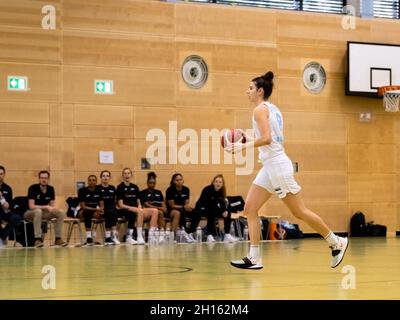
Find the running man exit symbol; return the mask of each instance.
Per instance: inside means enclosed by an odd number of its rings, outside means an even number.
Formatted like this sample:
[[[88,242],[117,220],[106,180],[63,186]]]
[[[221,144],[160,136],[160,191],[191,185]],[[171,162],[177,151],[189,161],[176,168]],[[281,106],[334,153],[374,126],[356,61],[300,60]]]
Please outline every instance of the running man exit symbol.
[[[113,80],[95,80],[95,94],[113,94]]]
[[[28,77],[24,76],[8,76],[8,90],[11,91],[27,91],[28,89]]]

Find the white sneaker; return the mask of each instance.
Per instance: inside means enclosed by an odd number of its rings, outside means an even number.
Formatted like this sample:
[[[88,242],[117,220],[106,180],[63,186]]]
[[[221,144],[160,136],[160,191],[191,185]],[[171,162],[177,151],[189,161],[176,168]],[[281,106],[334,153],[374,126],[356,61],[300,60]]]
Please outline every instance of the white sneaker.
[[[334,268],[338,266],[341,262],[347,249],[349,241],[348,238],[338,237],[338,243],[334,246],[332,246],[330,247],[332,251],[332,256],[331,267]]]
[[[127,245],[128,244],[134,245],[137,244],[137,241],[132,238],[132,236],[127,236],[126,241]]]
[[[237,268],[244,269],[252,269],[256,270],[264,268],[261,262],[261,259],[256,260],[256,259],[249,257],[245,257],[239,260],[235,260],[231,261],[231,265]]]
[[[190,233],[189,235],[188,233],[189,239],[190,237],[191,242],[195,242],[196,244],[197,240],[192,236],[194,235]]]
[[[116,245],[120,245],[120,241],[119,241],[117,236],[113,236],[112,239],[112,240]]]
[[[224,242],[227,243],[233,243],[238,241],[238,239],[237,238],[232,236],[231,234],[227,233],[226,233],[224,237]]]
[[[184,239],[185,241],[185,242],[189,243],[193,243],[193,240],[192,239],[186,231],[181,231]]]
[[[216,242],[216,241],[212,235],[211,234],[207,236],[207,243],[212,243]]]
[[[138,237],[137,240],[137,244],[140,245],[144,245],[145,243],[145,239],[144,241],[143,237]]]

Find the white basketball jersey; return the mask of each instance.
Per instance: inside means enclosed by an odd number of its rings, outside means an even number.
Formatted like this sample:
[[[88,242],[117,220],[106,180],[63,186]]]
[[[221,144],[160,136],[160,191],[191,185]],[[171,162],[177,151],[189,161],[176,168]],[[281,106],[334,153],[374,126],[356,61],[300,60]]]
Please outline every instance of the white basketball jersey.
[[[265,145],[258,148],[259,150],[259,159],[262,161],[275,157],[279,155],[284,154],[283,139],[283,118],[281,113],[277,107],[273,104],[267,101],[262,104],[269,109],[269,122],[271,133],[272,141],[269,145]],[[256,121],[253,115],[252,121],[255,134],[256,138],[259,138],[261,135]]]

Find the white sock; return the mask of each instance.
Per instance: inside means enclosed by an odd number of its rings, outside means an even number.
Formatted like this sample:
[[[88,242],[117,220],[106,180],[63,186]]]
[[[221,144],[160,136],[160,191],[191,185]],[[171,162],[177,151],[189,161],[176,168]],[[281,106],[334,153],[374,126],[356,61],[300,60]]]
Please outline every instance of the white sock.
[[[111,236],[111,231],[107,231],[106,230],[105,235],[106,238],[110,238]]]
[[[150,227],[149,231],[155,231],[156,229],[156,227]]]
[[[117,230],[113,230],[112,233],[114,237],[118,238],[118,231]]]
[[[86,237],[88,238],[92,238],[91,231],[86,231]]]
[[[92,234],[93,238],[96,238],[96,231],[94,231],[96,230],[92,231]]]
[[[128,237],[132,237],[133,233],[133,229],[128,229]]]
[[[136,228],[137,230],[137,239],[142,239],[143,238],[142,231],[142,227],[138,227]]]
[[[338,240],[339,241],[337,236],[331,231],[330,231],[326,237],[325,236],[325,240],[329,243],[329,246],[334,246],[338,244]]]
[[[257,261],[261,260],[260,254],[260,250],[259,245],[250,245],[250,249],[249,254],[250,257],[256,259]]]

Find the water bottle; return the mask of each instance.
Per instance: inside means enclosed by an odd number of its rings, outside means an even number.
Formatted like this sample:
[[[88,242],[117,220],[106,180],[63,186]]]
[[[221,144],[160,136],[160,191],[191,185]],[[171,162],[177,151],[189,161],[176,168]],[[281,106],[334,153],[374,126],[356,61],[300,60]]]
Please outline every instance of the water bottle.
[[[176,232],[176,239],[177,243],[181,243],[182,241],[183,236],[181,232],[181,229],[178,228]]]
[[[235,234],[235,230],[234,223],[232,220],[230,228],[230,235],[233,237],[237,236]]]
[[[199,243],[203,242],[202,241],[202,230],[200,226],[198,226],[196,230],[196,241]]]
[[[148,242],[149,246],[154,246],[155,244],[155,234],[154,229],[151,229],[149,232]]]
[[[174,230],[173,232],[172,229],[169,233],[169,237],[168,241],[169,239],[169,244],[174,244],[175,236]]]
[[[248,241],[249,239],[249,235],[248,226],[246,225],[244,229],[243,235],[243,239],[244,241]]]
[[[187,242],[185,240],[185,230],[183,226],[180,231],[179,238],[180,236],[180,241],[178,242],[183,243]]]
[[[155,231],[155,245],[158,245],[160,240],[160,232],[158,228],[156,228]]]
[[[159,244],[164,244],[166,239],[165,238],[165,232],[163,228],[160,229]]]

